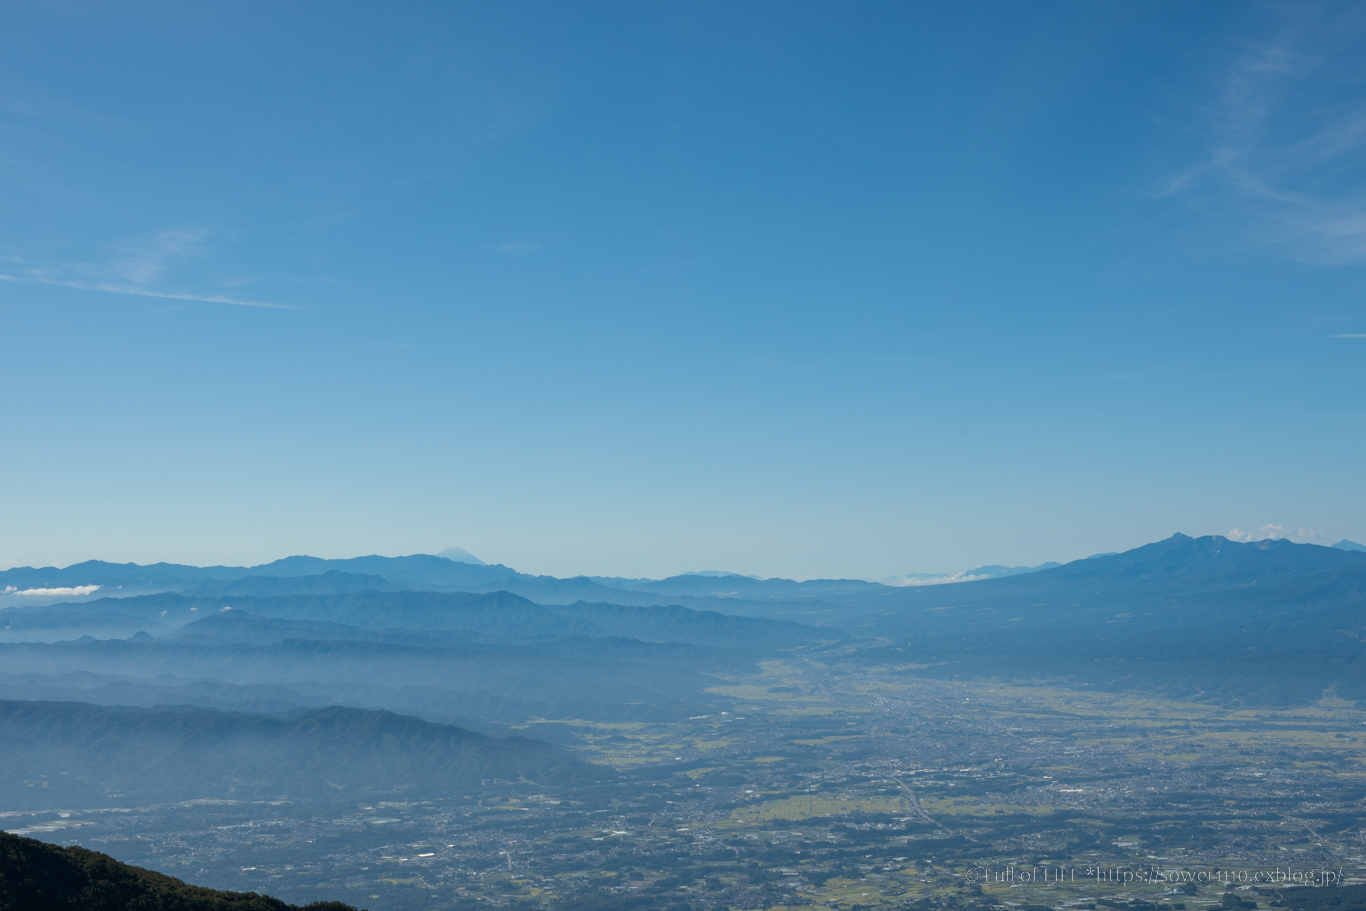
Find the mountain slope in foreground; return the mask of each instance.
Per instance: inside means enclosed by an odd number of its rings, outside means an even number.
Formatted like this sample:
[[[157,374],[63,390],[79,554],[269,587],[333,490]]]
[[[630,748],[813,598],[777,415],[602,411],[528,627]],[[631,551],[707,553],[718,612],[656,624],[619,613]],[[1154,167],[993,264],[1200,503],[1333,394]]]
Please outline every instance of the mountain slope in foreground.
[[[354,907],[337,902],[322,902],[299,906],[253,893],[225,892],[194,886],[158,873],[118,862],[106,855],[75,847],[61,848],[43,842],[0,832],[0,911],[145,911],[296,911],[302,907],[314,911],[355,911]]]

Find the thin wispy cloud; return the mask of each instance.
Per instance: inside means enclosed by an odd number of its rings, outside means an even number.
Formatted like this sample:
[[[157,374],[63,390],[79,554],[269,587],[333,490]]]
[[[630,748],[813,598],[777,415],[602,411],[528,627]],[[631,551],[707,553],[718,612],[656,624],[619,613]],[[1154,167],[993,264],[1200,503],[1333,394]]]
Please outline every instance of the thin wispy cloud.
[[[245,307],[276,309],[299,311],[302,307],[294,305],[252,300],[229,296],[155,291],[149,289],[109,284],[97,284],[32,276],[19,276],[0,274],[0,281],[17,282],[26,282],[72,288],[78,290],[170,300],[222,304]]]
[[[127,281],[140,286],[159,280],[171,268],[187,260],[202,255],[202,243],[205,232],[180,229],[161,231],[152,236],[115,245],[117,255],[109,261],[108,267]]]
[[[500,243],[496,248],[499,253],[512,256],[519,256],[538,251],[540,250],[542,245],[539,243],[531,241],[518,240]]]
[[[898,587],[916,587],[958,583],[963,582],[984,580],[992,577],[984,574],[973,574],[969,572],[960,571],[941,575],[925,574],[910,574],[891,577],[881,580],[883,584]]]
[[[1241,45],[1229,56],[1214,105],[1200,115],[1207,125],[1205,159],[1168,176],[1159,189],[1159,195],[1206,194],[1223,220],[1237,224],[1245,242],[1259,246],[1278,246],[1294,259],[1327,264],[1348,264],[1366,261],[1366,90],[1359,62],[1366,53],[1366,7],[1325,7],[1290,5],[1278,8],[1279,20],[1273,34]]]
[[[180,290],[166,287],[169,275],[187,263],[205,255],[206,232],[182,229],[173,229],[110,245],[111,255],[102,261],[56,264],[37,263],[11,258],[11,271],[0,274],[0,281],[41,284],[92,292],[160,299],[269,309],[302,310],[299,306],[252,299],[236,295]]]
[[[1331,338],[1348,339],[1366,339],[1366,333],[1338,333],[1331,336]]]

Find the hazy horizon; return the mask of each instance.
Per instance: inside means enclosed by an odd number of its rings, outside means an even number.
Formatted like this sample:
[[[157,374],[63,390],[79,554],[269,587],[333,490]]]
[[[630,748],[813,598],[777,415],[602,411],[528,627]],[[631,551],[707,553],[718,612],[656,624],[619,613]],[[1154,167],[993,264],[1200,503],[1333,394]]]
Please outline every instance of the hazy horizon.
[[[799,582],[820,579],[858,579],[895,585],[908,584],[897,580],[903,577],[921,576],[936,579],[932,582],[909,584],[939,584],[940,579],[945,582],[971,581],[979,577],[966,575],[973,570],[988,567],[1013,567],[999,560],[982,560],[971,565],[951,568],[917,568],[875,576],[782,576],[732,568],[696,567],[671,571],[654,576],[632,576],[579,570],[563,574],[563,578],[580,576],[621,578],[660,579],[686,575],[734,575],[757,579],[791,579]],[[447,548],[433,548],[405,553],[342,553],[332,554],[305,552],[278,555],[265,560],[236,563],[226,560],[185,564],[199,566],[260,566],[291,557],[306,556],[330,560],[339,560],[375,556],[390,558],[418,555],[442,556],[441,549],[461,550],[484,564],[505,566],[516,571],[533,575],[557,576],[495,558],[486,560],[458,545]],[[1305,539],[1307,530],[1268,525],[1249,532],[1234,529],[1226,533],[1212,532],[1188,537],[1215,536],[1242,543],[1269,540],[1287,540],[1295,543],[1329,547],[1345,544],[1361,545],[1346,538],[1329,540],[1320,535],[1311,540]],[[132,563],[142,565],[183,562],[158,558],[138,560],[107,560],[97,555],[65,563],[0,565],[0,572],[23,565],[39,568],[46,565],[63,568],[93,560],[114,563]],[[1160,540],[1140,542],[1117,551],[1106,551],[1013,566],[1018,569],[1065,563],[1124,551]]]

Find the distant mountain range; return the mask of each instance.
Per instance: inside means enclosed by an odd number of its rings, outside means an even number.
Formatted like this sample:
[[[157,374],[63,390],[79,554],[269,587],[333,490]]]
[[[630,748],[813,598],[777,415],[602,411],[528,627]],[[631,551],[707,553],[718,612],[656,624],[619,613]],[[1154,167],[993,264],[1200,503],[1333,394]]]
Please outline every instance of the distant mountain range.
[[[167,593],[5,609],[0,619],[0,697],[153,705],[183,702],[246,711],[338,704],[393,709],[440,721],[519,722],[534,718],[671,719],[720,710],[727,701],[707,692],[720,675],[752,674],[757,661],[785,649],[818,647],[845,638],[841,631],[778,619],[735,616],[680,607],[604,604],[541,605],[507,592],[364,591],[334,594],[228,595]],[[356,574],[281,578],[294,591],[316,590],[326,578],[349,584]],[[211,585],[260,592],[268,576]]]
[[[70,603],[9,608],[0,614],[1,632],[10,640],[65,638],[87,634],[124,637],[140,630],[160,635],[219,611],[244,610],[260,616],[348,625],[368,629],[399,629],[433,631],[461,630],[524,640],[540,636],[569,636],[634,639],[649,642],[670,642],[761,651],[840,638],[840,632],[783,620],[737,616],[674,606],[641,606],[606,603],[540,604],[502,590],[490,593],[364,590],[329,594],[274,594],[267,596],[168,593]],[[287,579],[291,588],[319,578]]]
[[[177,591],[189,594],[265,596],[296,593],[329,594],[366,590],[387,591],[410,590],[486,593],[509,591],[541,604],[571,604],[579,601],[643,606],[674,605],[723,610],[728,613],[764,613],[774,601],[816,600],[829,591],[876,591],[884,586],[859,580],[816,580],[805,582],[717,573],[689,573],[661,580],[579,576],[566,579],[520,573],[503,565],[492,565],[432,555],[415,555],[400,557],[371,556],[336,560],[297,555],[254,567],[114,564],[93,560],[64,567],[21,567],[0,572],[0,607],[96,597],[116,597]]]
[[[791,581],[722,573],[690,573],[661,580],[539,576],[433,555],[325,560],[302,555],[251,568],[86,563],[60,569],[14,569],[0,575],[0,587],[53,589],[106,586],[86,600],[21,599],[0,612],[0,696],[151,705],[181,700],[224,709],[260,711],[339,704],[390,709],[442,722],[516,723],[549,718],[670,719],[724,709],[715,684],[755,670],[757,663],[794,650],[821,660],[889,663],[921,675],[1063,680],[1120,688],[1152,688],[1193,697],[1277,703],[1312,701],[1330,688],[1343,698],[1366,699],[1366,551],[1346,541],[1330,547],[1269,540],[1251,543],[1180,535],[1130,551],[1035,567],[980,566],[955,584],[925,584],[945,577],[902,577],[915,584],[887,585],[856,580]]]
[[[962,582],[976,581],[1035,572],[1056,567],[1062,564],[1054,562],[1049,562],[1034,566],[1023,566],[1009,567],[995,564],[980,566],[969,570],[945,574],[926,574],[912,573],[892,577],[882,580],[883,584],[897,587],[946,584]]]
[[[1179,535],[1117,555],[1096,557],[1029,574],[953,585],[902,589],[895,598],[881,599],[875,611],[848,605],[860,613],[844,617],[847,630],[892,640],[894,646],[862,650],[849,659],[916,666],[915,672],[943,676],[1051,679],[1122,688],[1150,688],[1188,696],[1273,704],[1313,701],[1330,689],[1346,700],[1366,699],[1366,553],[1279,540],[1238,543],[1219,536],[1196,538]]]
[[[807,622],[828,622],[829,607],[889,594],[889,590],[991,580],[1052,570],[1061,564],[1050,562],[1034,566],[985,565],[953,573],[910,573],[874,582],[845,579],[797,581],[712,571],[692,572],[659,580],[580,576],[569,578],[523,574],[503,565],[489,565],[456,546],[436,555],[335,559],[295,556],[252,567],[114,564],[94,560],[65,567],[19,567],[0,573],[0,607],[177,591],[192,596],[262,598],[295,594],[328,595],[367,591],[510,592],[542,605],[598,603],[643,606],[677,605],[735,614],[780,617]],[[1366,552],[1366,547],[1345,539],[1325,549]]]
[[[129,911],[134,908],[149,911],[357,911],[351,906],[336,902],[314,902],[302,907],[257,894],[219,891],[190,885],[169,876],[118,862],[110,856],[76,847],[60,847],[32,839],[0,832],[0,909],[11,911]]]

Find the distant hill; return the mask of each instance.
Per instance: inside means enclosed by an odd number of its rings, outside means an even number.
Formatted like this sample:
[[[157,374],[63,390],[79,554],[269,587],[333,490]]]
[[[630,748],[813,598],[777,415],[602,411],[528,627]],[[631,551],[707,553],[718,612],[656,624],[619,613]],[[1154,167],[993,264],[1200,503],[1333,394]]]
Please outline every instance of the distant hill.
[[[125,584],[136,586],[160,585],[165,586],[223,578],[237,578],[248,574],[247,569],[217,566],[201,567],[163,563],[144,565],[130,563],[120,564],[91,560],[62,567],[16,567],[0,572],[0,590],[10,587],[21,589],[76,586],[93,584],[112,589]]]
[[[332,622],[256,616],[237,610],[215,614],[182,628],[183,638],[158,638],[141,634],[124,639],[75,638],[54,643],[0,643],[0,668],[29,682],[15,694],[38,699],[53,684],[68,694],[75,685],[125,692],[132,683],[145,690],[136,702],[168,702],[178,693],[194,693],[195,703],[209,696],[216,705],[232,705],[241,699],[295,699],[294,704],[316,705],[320,698],[335,704],[388,707],[438,720],[473,715],[510,721],[536,717],[580,717],[610,720],[651,717],[667,720],[729,708],[728,699],[706,692],[721,675],[752,673],[763,651],[706,648],[682,642],[646,642],[626,637],[528,634],[491,635],[461,630],[366,629]],[[147,686],[167,686],[167,695],[157,700]],[[114,699],[96,695],[88,701],[110,702]],[[266,688],[249,695],[242,687]],[[208,690],[210,682],[227,689]]]
[[[261,597],[301,594],[315,595],[324,594],[341,594],[365,591],[394,591],[400,588],[381,576],[372,574],[352,573],[333,570],[318,575],[283,577],[261,576],[247,576],[232,580],[215,580],[199,583],[181,590],[187,595],[226,597],[230,596]]]
[[[250,800],[269,799],[355,799],[381,794],[418,798],[469,793],[487,779],[526,780],[551,784],[588,782],[610,776],[610,771],[584,762],[556,746],[522,737],[497,738],[397,714],[333,706],[284,716],[265,716],[186,707],[150,709],[104,707],[81,703],[0,702],[0,804],[24,809],[175,801],[199,798]]]
[[[865,651],[858,660],[923,665],[918,674],[1059,679],[1126,688],[1149,687],[1183,695],[1277,704],[1317,700],[1330,687],[1347,699],[1366,699],[1366,554],[1280,540],[1237,543],[1218,536],[1196,538],[1179,535],[1117,555],[1093,557],[1035,573],[983,581],[905,589],[847,621],[849,631],[884,636],[898,643],[890,649]]]
[[[103,599],[85,603],[8,608],[0,616],[0,691],[4,697],[150,705],[185,701],[247,711],[334,704],[389,708],[442,722],[474,717],[501,722],[553,717],[663,721],[729,709],[729,699],[709,692],[721,676],[753,673],[761,659],[783,649],[820,646],[843,638],[836,629],[672,607],[599,604],[539,605],[509,593],[364,592],[329,595],[287,595],[265,598],[163,594]]]
[[[225,892],[194,886],[153,871],[121,863],[108,856],[76,847],[58,847],[40,841],[0,832],[0,911],[199,911],[355,911],[354,907],[337,902],[315,902],[302,907],[253,893]]]
[[[840,631],[781,620],[735,616],[674,606],[640,606],[600,603],[540,604],[505,591],[485,593],[410,591],[361,591],[330,594],[275,595],[266,597],[163,594],[101,599],[82,603],[7,608],[0,617],[0,640],[39,637],[69,639],[86,633],[100,638],[125,637],[142,630],[158,636],[224,608],[239,608],[262,617],[329,622],[370,629],[463,630],[501,636],[564,636],[625,637],[648,641],[764,650],[819,642],[840,637]]]
[[[947,584],[969,581],[975,581],[1036,572],[1062,565],[1052,561],[1035,566],[1021,566],[1009,567],[1001,565],[984,565],[969,570],[943,574],[911,573],[884,579],[882,583],[893,586],[909,586]]]
[[[1366,552],[1366,546],[1347,539],[1343,539],[1331,546],[1337,549],[1358,552]]]
[[[428,631],[372,630],[330,621],[288,619],[255,615],[245,610],[226,607],[212,612],[167,634],[163,637],[177,644],[216,646],[243,645],[267,645],[291,639],[322,641],[395,641],[432,646],[441,643],[456,644],[478,640],[473,634],[455,634],[443,639]]]
[[[438,555],[370,556],[342,559],[295,556],[252,567],[198,567],[170,564],[144,566],[89,561],[65,567],[20,567],[0,572],[0,607],[34,602],[13,592],[34,589],[68,589],[80,586],[98,586],[98,595],[119,597],[160,592],[268,595],[295,592],[325,593],[361,590],[355,576],[369,576],[380,580],[364,587],[382,591],[409,590],[484,593],[508,591],[541,604],[604,603],[640,606],[676,605],[738,613],[778,616],[797,612],[765,609],[778,604],[812,602],[831,592],[874,595],[885,586],[858,580],[814,580],[806,582],[735,575],[690,573],[661,580],[575,577],[565,579],[520,573],[506,566],[485,564],[476,558],[456,559],[455,548]],[[267,579],[301,579],[312,577],[313,581],[296,583],[298,587],[267,583]]]

